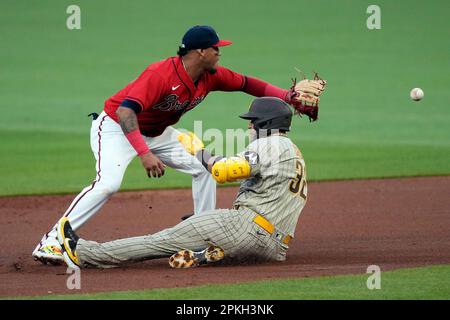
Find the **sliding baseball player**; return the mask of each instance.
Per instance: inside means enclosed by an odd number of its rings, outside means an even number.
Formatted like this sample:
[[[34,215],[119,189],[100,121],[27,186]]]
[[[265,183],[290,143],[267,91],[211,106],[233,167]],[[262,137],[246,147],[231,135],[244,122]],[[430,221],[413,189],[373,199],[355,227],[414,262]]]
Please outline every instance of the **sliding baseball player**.
[[[240,117],[250,121],[249,128],[253,140],[245,151],[235,157],[226,158],[219,156],[212,156],[206,150],[191,150],[219,184],[243,179],[232,209],[209,210],[199,215],[195,215],[172,227],[153,234],[101,243],[80,239],[73,230],[67,218],[61,219],[58,224],[58,239],[63,249],[64,259],[68,266],[73,268],[86,267],[109,268],[127,263],[151,259],[169,257],[170,266],[176,268],[187,268],[225,259],[261,261],[285,261],[288,246],[294,235],[299,216],[307,200],[306,166],[301,152],[287,136],[291,124],[292,112],[288,104],[278,98],[265,97],[254,99],[248,112]]]

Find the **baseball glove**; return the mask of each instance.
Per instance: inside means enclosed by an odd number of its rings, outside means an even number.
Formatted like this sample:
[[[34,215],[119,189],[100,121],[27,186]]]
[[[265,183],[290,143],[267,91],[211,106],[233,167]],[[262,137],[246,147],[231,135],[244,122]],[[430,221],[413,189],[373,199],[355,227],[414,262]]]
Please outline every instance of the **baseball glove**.
[[[310,121],[315,121],[318,119],[319,103],[320,99],[319,97],[323,92],[327,83],[326,80],[320,78],[316,72],[313,80],[304,79],[297,83],[296,79],[293,79],[293,84],[288,92],[288,101],[294,108],[297,114],[301,115],[303,114],[308,116]]]

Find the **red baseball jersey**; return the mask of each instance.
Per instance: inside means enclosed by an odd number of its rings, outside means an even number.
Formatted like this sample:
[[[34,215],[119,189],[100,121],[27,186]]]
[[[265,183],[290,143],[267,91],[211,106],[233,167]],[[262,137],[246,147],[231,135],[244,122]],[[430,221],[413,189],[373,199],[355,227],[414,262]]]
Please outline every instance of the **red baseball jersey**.
[[[116,111],[120,105],[132,108],[136,112],[140,130],[143,135],[151,137],[159,136],[170,125],[177,123],[181,116],[198,105],[207,96],[210,91],[234,91],[243,90],[246,84],[246,77],[223,67],[218,66],[216,74],[204,73],[195,84],[185,70],[180,57],[176,56],[149,65],[140,76],[114,95],[105,101],[104,111],[113,119],[118,122]]]

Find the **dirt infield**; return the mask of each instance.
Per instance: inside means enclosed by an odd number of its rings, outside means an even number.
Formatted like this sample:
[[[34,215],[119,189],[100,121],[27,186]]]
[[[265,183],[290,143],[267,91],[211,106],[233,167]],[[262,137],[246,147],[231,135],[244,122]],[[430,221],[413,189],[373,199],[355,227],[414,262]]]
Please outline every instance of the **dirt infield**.
[[[169,268],[165,258],[136,264],[123,269],[95,270],[83,270],[81,276],[81,290],[70,290],[66,288],[67,275],[65,266],[45,266],[32,260],[31,253],[42,235],[60,216],[74,196],[36,196],[0,198],[1,239],[0,264],[0,296],[37,295],[98,292],[152,288],[181,287],[212,283],[233,283],[255,280],[322,275],[365,273],[368,266],[374,264],[379,265],[382,271],[396,268],[450,263],[450,177],[417,178],[310,183],[308,203],[300,218],[294,240],[288,253],[288,260],[283,263],[270,263],[261,265],[211,266],[188,270],[175,270]],[[166,190],[162,191],[126,192],[116,194],[107,204],[79,233],[84,238],[101,241],[150,233],[175,224],[183,214],[192,210],[191,190]],[[224,188],[218,190],[218,207],[230,207],[237,188]]]

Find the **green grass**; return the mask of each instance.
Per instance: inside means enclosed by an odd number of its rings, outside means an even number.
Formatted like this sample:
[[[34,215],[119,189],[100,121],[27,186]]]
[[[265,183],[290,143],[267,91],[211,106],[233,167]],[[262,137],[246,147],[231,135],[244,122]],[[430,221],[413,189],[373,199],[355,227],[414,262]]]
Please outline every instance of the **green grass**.
[[[140,291],[110,292],[106,293],[44,296],[34,297],[21,297],[20,299],[130,299],[136,300],[141,299],[177,299],[181,300],[194,299],[217,300],[221,299],[234,300],[244,299],[255,300],[276,300],[280,299],[293,300],[308,299],[312,300],[337,299],[341,300],[354,299],[412,299],[416,300],[429,299],[450,299],[450,265],[407,269],[385,272],[381,271],[381,289],[368,290],[366,283],[370,274],[327,277],[319,277],[252,282],[227,285],[209,285],[194,287],[166,289],[156,289]]]
[[[2,100],[0,123],[0,195],[77,192],[94,178],[94,162],[89,146],[89,112],[102,110],[103,101],[133,79],[150,63],[174,54],[185,30],[193,24],[212,24],[222,37],[232,39],[235,44],[223,49],[222,64],[242,73],[259,77],[281,87],[288,87],[297,67],[309,73],[318,70],[330,83],[322,99],[319,122],[311,124],[305,119],[295,119],[291,138],[304,150],[310,180],[450,174],[450,90],[450,64],[448,58],[450,51],[448,20],[448,1],[432,0],[433,5],[420,1],[378,1],[382,15],[382,30],[371,31],[366,28],[366,9],[372,2],[355,0],[335,1],[288,1],[280,3],[267,0],[236,1],[196,1],[192,3],[176,0],[170,3],[140,0],[125,4],[121,1],[76,1],[81,8],[82,30],[66,30],[66,8],[72,1],[46,1],[32,2],[20,0],[0,2],[0,22],[2,47],[0,51],[0,96]],[[184,116],[178,127],[192,129],[194,120],[203,119],[203,129],[245,128],[246,124],[236,116],[246,110],[253,97],[240,93],[212,93],[201,105]],[[137,161],[127,172],[122,189],[134,189],[190,186],[190,178],[172,171],[159,181],[148,181]],[[419,103],[409,100],[409,90],[420,86],[425,92],[425,99]]]

